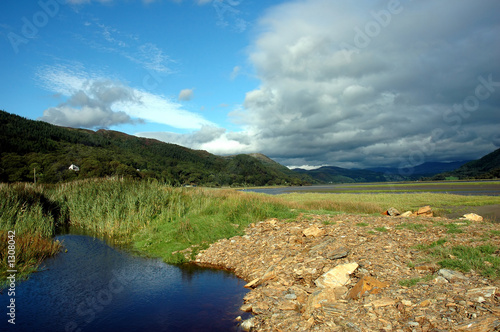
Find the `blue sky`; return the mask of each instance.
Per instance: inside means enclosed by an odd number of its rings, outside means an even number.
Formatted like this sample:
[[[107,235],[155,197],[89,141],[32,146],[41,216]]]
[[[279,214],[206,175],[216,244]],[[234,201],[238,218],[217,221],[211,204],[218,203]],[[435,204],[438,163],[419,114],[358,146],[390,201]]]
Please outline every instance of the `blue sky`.
[[[0,4],[1,75],[0,90],[0,109],[26,117],[65,126],[97,129],[106,128],[144,137],[150,137],[222,155],[260,152],[288,166],[311,166],[332,165],[344,167],[409,166],[429,161],[451,161],[478,158],[500,147],[500,18],[500,3],[494,0],[466,1],[371,1],[311,0],[289,1],[223,0],[100,0],[46,0],[25,2],[6,0]]]

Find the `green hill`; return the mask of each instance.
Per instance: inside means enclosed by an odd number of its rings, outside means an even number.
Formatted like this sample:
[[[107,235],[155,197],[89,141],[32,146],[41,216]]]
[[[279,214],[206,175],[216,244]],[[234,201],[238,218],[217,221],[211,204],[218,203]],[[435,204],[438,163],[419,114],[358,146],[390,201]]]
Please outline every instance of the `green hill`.
[[[443,180],[447,178],[457,178],[461,180],[472,179],[489,179],[500,178],[500,148],[491,153],[477,160],[466,163],[454,171],[438,174],[432,177],[431,180]]]
[[[67,128],[53,125],[40,121],[29,120],[0,110],[0,182],[33,181],[35,172],[37,181],[43,183],[54,183],[78,179],[111,176],[121,176],[135,178],[153,178],[176,185],[191,184],[212,186],[247,185],[304,184],[300,176],[284,170],[282,165],[276,165],[248,155],[240,155],[229,158],[220,157],[201,150],[194,150],[174,144],[165,143],[157,140],[138,137],[115,131],[101,129],[95,132],[90,130]],[[77,172],[68,169],[73,163],[81,169]]]

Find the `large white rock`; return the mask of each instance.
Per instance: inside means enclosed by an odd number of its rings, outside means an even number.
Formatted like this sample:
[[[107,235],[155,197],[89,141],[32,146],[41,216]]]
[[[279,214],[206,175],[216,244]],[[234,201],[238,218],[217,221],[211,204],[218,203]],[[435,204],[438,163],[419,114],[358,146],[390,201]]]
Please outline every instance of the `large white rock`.
[[[358,267],[358,263],[345,263],[347,264],[342,264],[335,267],[329,271],[320,276],[315,282],[316,286],[323,288],[328,288],[326,287],[332,288],[344,286],[348,283],[350,279],[349,275],[353,273]]]

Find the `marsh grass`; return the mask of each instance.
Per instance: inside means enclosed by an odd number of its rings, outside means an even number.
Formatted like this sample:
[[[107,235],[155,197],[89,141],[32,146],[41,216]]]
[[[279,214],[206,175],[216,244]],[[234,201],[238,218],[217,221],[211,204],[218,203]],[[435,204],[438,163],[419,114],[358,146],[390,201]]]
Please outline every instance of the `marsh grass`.
[[[26,279],[29,274],[37,269],[43,260],[56,254],[60,251],[61,245],[59,241],[54,241],[50,238],[39,235],[25,234],[15,236],[15,261],[16,279],[21,280]],[[11,269],[8,265],[8,244],[9,240],[8,236],[8,232],[0,231],[0,286],[0,290],[5,284],[7,279],[5,278],[10,274],[6,271]]]
[[[500,204],[500,197],[496,196],[468,196],[438,193],[410,193],[404,194],[382,193],[362,193],[358,194],[350,193],[340,193],[336,194],[324,193],[293,193],[289,194],[277,195],[284,200],[298,205],[304,208],[329,211],[339,211],[347,213],[358,213],[369,214],[380,213],[386,210],[391,206],[401,211],[416,210],[420,207],[427,205],[431,206],[436,215],[444,215],[449,209],[449,207],[462,206],[479,206],[496,204]]]

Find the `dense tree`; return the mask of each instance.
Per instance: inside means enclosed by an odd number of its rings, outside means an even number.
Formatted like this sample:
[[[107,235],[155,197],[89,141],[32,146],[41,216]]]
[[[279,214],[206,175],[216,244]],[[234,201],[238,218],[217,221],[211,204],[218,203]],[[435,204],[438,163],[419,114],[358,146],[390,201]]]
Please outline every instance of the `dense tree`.
[[[89,130],[60,127],[43,122],[30,120],[0,110],[0,182],[33,181],[33,169],[36,170],[38,183],[52,183],[92,177],[117,176],[147,179],[152,178],[175,185],[192,184],[222,186],[239,184],[262,185],[289,183],[301,184],[305,182],[297,175],[266,157],[262,160],[246,155],[241,155],[223,158],[204,151],[193,150],[178,145],[165,143],[156,140],[136,137],[119,132],[101,129],[96,132]],[[68,169],[71,164],[78,165],[81,169],[77,172]]]

